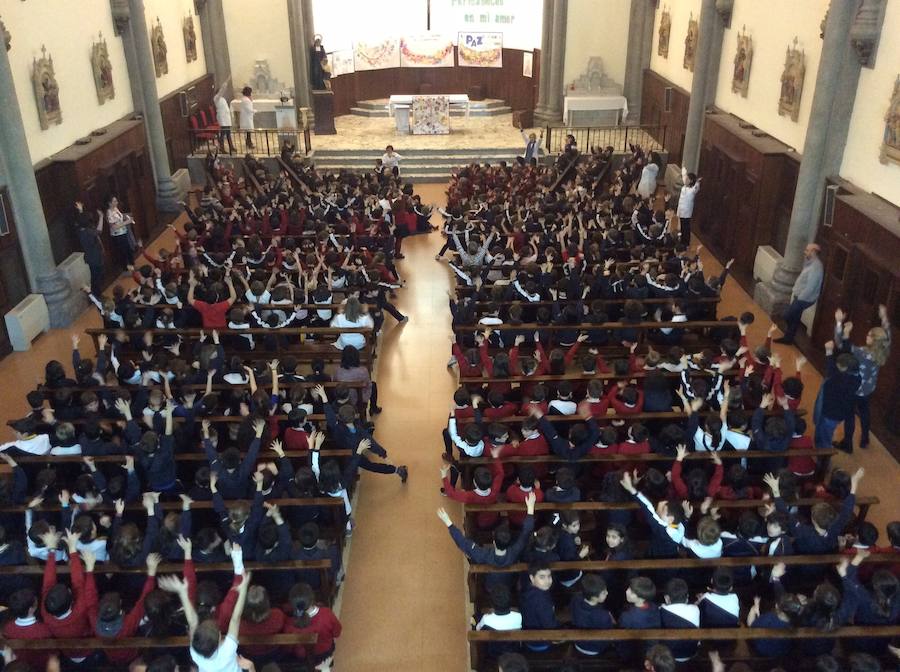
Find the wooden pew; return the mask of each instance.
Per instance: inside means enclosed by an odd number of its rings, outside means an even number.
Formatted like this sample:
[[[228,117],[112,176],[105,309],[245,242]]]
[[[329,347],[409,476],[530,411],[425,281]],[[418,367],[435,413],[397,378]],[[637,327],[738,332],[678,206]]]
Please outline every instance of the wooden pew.
[[[187,649],[191,644],[187,635],[161,638],[136,637],[120,639],[90,638],[55,638],[49,641],[38,639],[32,640],[10,639],[5,640],[5,644],[14,650],[39,650],[88,649],[93,650],[122,649],[142,649],[181,648]],[[255,646],[263,645],[282,646],[312,645],[316,643],[318,637],[313,633],[298,634],[254,635],[251,642],[243,642],[244,647],[248,644]]]
[[[495,672],[497,663],[490,664],[487,654],[487,645],[491,643],[557,642],[547,653],[534,653],[522,650],[536,670],[556,670],[566,661],[576,661],[582,671],[589,665],[592,669],[621,669],[635,667],[619,660],[612,648],[603,655],[594,657],[582,656],[571,651],[569,645],[578,641],[616,642],[679,641],[699,641],[705,650],[716,649],[716,642],[744,642],[763,639],[778,639],[799,640],[808,639],[891,638],[900,635],[900,625],[886,626],[846,626],[827,632],[814,628],[779,629],[755,628],[644,629],[632,630],[615,628],[607,630],[586,630],[574,629],[502,631],[486,630],[468,632],[471,668],[477,672]],[[765,670],[777,662],[769,659]],[[702,656],[698,655],[690,665]]]

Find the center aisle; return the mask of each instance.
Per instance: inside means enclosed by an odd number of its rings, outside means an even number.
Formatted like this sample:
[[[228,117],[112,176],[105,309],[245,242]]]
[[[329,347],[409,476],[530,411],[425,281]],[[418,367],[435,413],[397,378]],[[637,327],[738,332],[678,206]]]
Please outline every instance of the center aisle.
[[[408,286],[398,291],[397,308],[411,319],[401,327],[388,315],[378,361],[377,379],[379,404],[384,410],[377,420],[376,438],[387,449],[390,462],[409,465],[410,479],[404,487],[397,478],[362,472],[348,572],[342,596],[341,615],[345,633],[338,642],[335,669],[341,672],[382,672],[440,670],[455,672],[467,669],[464,618],[464,575],[461,555],[454,552],[446,530],[434,514],[437,508],[445,505],[455,515],[459,507],[439,495],[439,474],[442,449],[441,434],[455,387],[454,377],[445,369],[450,353],[450,316],[446,298],[451,283],[445,267],[433,260],[444,239],[436,232],[403,240],[404,259],[397,265]],[[416,185],[423,202],[444,205],[446,185]],[[440,225],[440,216],[435,212],[431,223]]]

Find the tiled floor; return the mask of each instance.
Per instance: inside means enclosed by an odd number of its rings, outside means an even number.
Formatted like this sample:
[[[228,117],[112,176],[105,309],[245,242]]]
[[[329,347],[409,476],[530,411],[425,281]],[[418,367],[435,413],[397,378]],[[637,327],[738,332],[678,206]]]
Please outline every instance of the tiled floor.
[[[460,556],[434,511],[444,505],[457,520],[460,508],[438,495],[441,436],[455,382],[445,367],[449,354],[450,321],[445,297],[451,283],[446,268],[432,259],[442,241],[437,233],[404,241],[406,258],[399,266],[409,286],[398,294],[397,306],[411,318],[402,328],[388,318],[378,368],[380,403],[385,409],[378,421],[377,438],[388,450],[391,461],[410,465],[410,480],[404,487],[397,478],[364,473],[356,513],[356,526],[341,615],[345,628],[338,645],[337,668],[342,672],[461,671],[467,669],[465,638],[464,567]],[[60,331],[41,336],[29,353],[16,353],[0,361],[0,410],[7,419],[26,411],[24,394],[41,380],[45,362],[51,357],[70,362],[69,334]],[[900,517],[896,484],[900,468],[876,440],[871,448],[852,457],[838,455],[834,464],[844,466],[863,464],[868,471],[861,492],[880,496],[882,503],[871,510],[870,518],[882,531],[889,520]],[[725,291],[720,315],[736,314],[753,307],[752,299],[730,280]],[[805,374],[804,408],[810,409],[821,378],[814,370]],[[444,185],[421,185],[417,189],[424,201],[442,204]],[[768,323],[759,309],[751,333],[751,343],[762,343]],[[92,310],[73,325],[75,331],[100,323]],[[707,274],[717,273],[720,265],[704,253]],[[776,346],[788,365],[796,352],[792,348]],[[86,340],[81,351],[93,352]]]

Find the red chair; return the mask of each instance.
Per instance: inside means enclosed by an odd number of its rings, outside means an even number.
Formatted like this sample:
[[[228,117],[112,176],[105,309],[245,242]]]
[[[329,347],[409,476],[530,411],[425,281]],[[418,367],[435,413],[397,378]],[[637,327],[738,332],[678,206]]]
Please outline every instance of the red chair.
[[[216,117],[207,118],[207,112],[202,109],[199,113],[201,121],[201,125],[204,130],[213,130],[218,131],[220,128],[219,124],[214,121]]]
[[[216,142],[218,137],[218,131],[215,129],[204,128],[203,119],[196,114],[189,116],[189,122],[191,135],[194,139],[194,146],[199,147],[201,142],[205,141],[208,147],[210,142]]]

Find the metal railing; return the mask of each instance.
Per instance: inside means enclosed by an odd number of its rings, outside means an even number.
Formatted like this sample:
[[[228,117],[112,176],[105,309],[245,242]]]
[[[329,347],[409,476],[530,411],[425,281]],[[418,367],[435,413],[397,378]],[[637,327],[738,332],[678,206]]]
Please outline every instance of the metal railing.
[[[572,134],[580,151],[584,153],[589,152],[592,147],[604,148],[610,146],[617,152],[628,152],[631,144],[640,145],[644,151],[661,151],[665,148],[667,126],[663,125],[621,125],[617,126],[583,127],[551,126],[545,127],[545,148],[548,154],[555,154],[563,151],[567,135]]]
[[[249,131],[232,128],[231,133],[231,139],[235,155],[241,156],[250,153],[256,156],[265,156],[269,157],[280,156],[286,142],[293,146],[293,152],[298,151],[304,152],[308,155],[311,150],[310,132],[308,128],[304,129],[256,129]],[[222,151],[229,151],[228,141],[220,132],[213,129],[191,129],[190,133],[191,143],[191,154],[202,154],[217,146]]]

